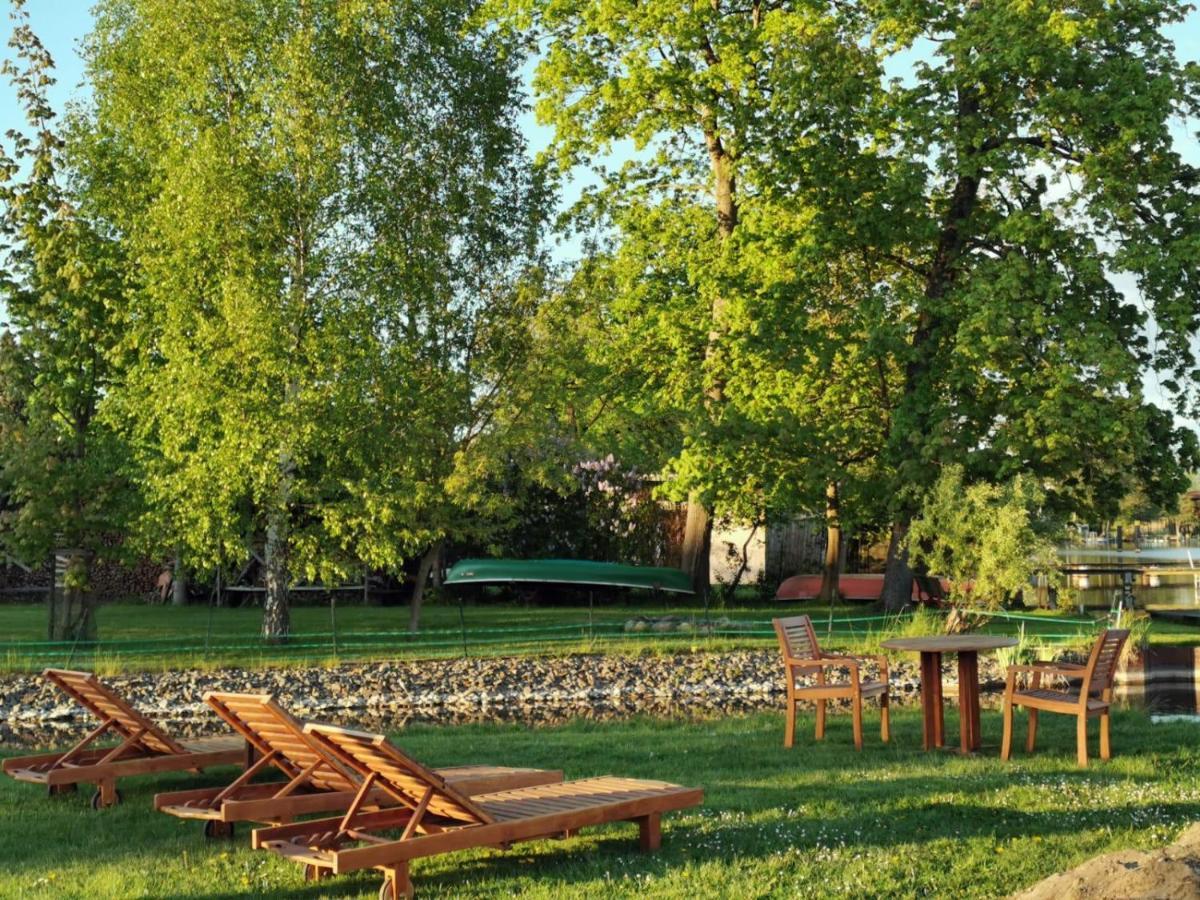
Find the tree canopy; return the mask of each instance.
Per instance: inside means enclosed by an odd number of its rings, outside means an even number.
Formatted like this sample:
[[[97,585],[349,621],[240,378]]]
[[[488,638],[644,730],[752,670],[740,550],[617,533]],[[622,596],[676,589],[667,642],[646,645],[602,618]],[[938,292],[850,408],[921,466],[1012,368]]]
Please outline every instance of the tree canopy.
[[[460,527],[486,499],[475,489],[497,399],[519,358],[526,305],[535,294],[521,288],[521,269],[536,249],[542,189],[522,153],[513,58],[499,35],[469,28],[471,3],[348,4],[324,0],[179,5],[158,0],[105,0],[87,51],[95,101],[91,155],[144,286],[134,298],[127,338],[136,357],[120,402],[144,465],[152,515],[146,529],[171,538],[196,565],[217,565],[265,548],[268,636],[287,635],[286,586],[294,577],[334,581],[359,565],[389,568]]]
[[[44,96],[50,61],[21,19],[9,70],[31,125],[1,161],[4,293],[13,326],[0,342],[0,480],[6,543],[39,555],[56,539],[86,549],[105,525],[132,529],[146,551],[212,569],[261,552],[267,589],[265,635],[287,636],[287,586],[300,579],[332,583],[364,567],[394,571],[421,556],[411,627],[418,627],[421,590],[447,540],[484,544],[553,492],[579,493],[579,463],[599,459],[688,509],[683,564],[703,591],[714,517],[760,523],[824,509],[832,547],[844,527],[891,527],[887,600],[907,603],[910,591],[909,524],[956,492],[987,507],[1006,490],[1037,499],[1039,517],[1109,517],[1134,493],[1159,506],[1177,496],[1200,459],[1196,435],[1174,417],[1200,411],[1194,337],[1200,321],[1200,169],[1180,156],[1173,131],[1200,114],[1200,66],[1183,62],[1165,34],[1190,8],[1178,0],[711,2],[588,0],[455,0],[440,4],[323,0],[220,1],[182,6],[162,0],[101,0],[85,53],[92,98],[57,131]],[[583,235],[581,259],[550,266],[544,245],[554,174],[584,167],[599,177],[560,224]],[[522,66],[533,54],[536,115],[554,134],[544,161],[531,161],[521,134]],[[1176,406],[1160,410],[1142,388],[1153,373]]]
[[[1168,496],[1196,457],[1196,437],[1146,400],[1141,383],[1148,370],[1163,372],[1183,411],[1194,400],[1200,176],[1175,150],[1171,129],[1197,113],[1199,70],[1181,61],[1163,31],[1186,14],[1187,4],[1166,1],[912,4],[908,2],[704,4],[510,0],[497,4],[514,29],[534,29],[545,48],[534,83],[541,117],[555,128],[554,154],[565,165],[593,161],[620,140],[630,141],[640,153],[605,178],[596,200],[628,277],[612,309],[635,308],[640,334],[670,376],[643,385],[661,401],[686,384],[693,418],[683,419],[676,451],[667,465],[701,499],[770,491],[766,479],[804,460],[800,496],[812,497],[822,461],[844,478],[842,459],[860,459],[864,500],[882,502],[897,528],[894,550],[941,468],[961,462],[969,481],[1004,482],[1023,472],[1042,483],[1052,509],[1112,509],[1123,492],[1120,473],[1135,470]],[[888,593],[908,598],[907,564],[895,552]],[[707,221],[696,213],[706,192],[716,203]],[[1140,305],[1117,289],[1118,277],[1134,284]]]
[[[54,81],[53,61],[30,27],[22,3],[14,6],[15,27],[9,44],[17,56],[3,65],[27,118],[26,130],[10,129],[11,152],[0,147],[0,301],[10,320],[0,330],[0,547],[34,563],[56,549],[68,551],[65,595],[51,597],[49,638],[70,639],[93,635],[95,626],[87,593],[91,561],[108,550],[107,538],[120,531],[136,508],[137,493],[129,478],[125,443],[100,408],[107,394],[119,381],[123,365],[118,347],[130,272],[121,243],[113,238],[82,197],[61,130],[46,95]]]

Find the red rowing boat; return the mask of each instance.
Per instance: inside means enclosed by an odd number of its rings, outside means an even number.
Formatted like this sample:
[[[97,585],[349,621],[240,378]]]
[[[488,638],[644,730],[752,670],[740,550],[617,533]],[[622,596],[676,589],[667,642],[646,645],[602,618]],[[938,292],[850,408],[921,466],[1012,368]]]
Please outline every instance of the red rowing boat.
[[[844,599],[856,601],[876,601],[880,598],[884,576],[880,574],[842,574],[839,579],[839,592]],[[776,592],[776,600],[804,600],[816,598],[820,591],[822,575],[795,575],[783,581]],[[920,600],[920,591],[914,580],[912,595],[914,600]],[[940,579],[944,592],[949,592],[949,582],[945,579]]]

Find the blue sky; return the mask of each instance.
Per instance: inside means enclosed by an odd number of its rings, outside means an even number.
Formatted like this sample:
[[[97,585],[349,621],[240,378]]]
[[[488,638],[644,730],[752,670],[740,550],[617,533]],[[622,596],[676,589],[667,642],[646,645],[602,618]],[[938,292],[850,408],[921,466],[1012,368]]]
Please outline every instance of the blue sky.
[[[83,76],[82,63],[76,51],[78,43],[89,31],[92,23],[91,6],[93,0],[28,0],[27,6],[34,31],[42,39],[57,63],[59,80],[52,98],[56,109],[61,109],[70,97],[79,93]],[[1193,12],[1184,23],[1172,29],[1171,34],[1182,58],[1200,61],[1200,13]],[[20,111],[7,84],[0,84],[0,134],[21,121]],[[550,136],[548,129],[538,126],[530,113],[521,122],[531,146],[536,151],[546,146]],[[1190,135],[1180,131],[1178,135],[1182,152],[1193,162],[1200,164],[1200,143],[1194,131]],[[0,33],[8,35],[8,22],[0,23]],[[203,0],[185,0],[185,2],[203,2]],[[8,4],[0,0],[6,9]]]
[[[59,81],[52,96],[55,109],[62,109],[72,96],[78,96],[82,90],[82,63],[76,51],[78,43],[89,31],[92,23],[91,0],[27,0],[31,24],[56,61]],[[1186,21],[1171,30],[1170,35],[1176,43],[1180,56],[1188,60],[1200,61],[1200,13],[1192,12]],[[21,113],[7,84],[0,83],[0,134],[22,123]],[[1191,123],[1190,130],[1178,129],[1177,140],[1181,153],[1192,163],[1200,165],[1200,139],[1195,132],[1200,123]],[[550,137],[549,129],[538,126],[530,113],[523,118],[522,125],[532,149],[536,151],[545,147]],[[581,173],[581,177],[572,185],[568,186],[568,192],[573,193],[591,179],[588,173]],[[1162,393],[1152,375],[1147,386],[1150,396],[1161,399]],[[1,22],[0,33],[7,35],[9,27],[7,22]],[[570,255],[570,244],[560,250]],[[185,0],[185,2],[203,2],[203,0]],[[4,316],[0,304],[0,319]]]

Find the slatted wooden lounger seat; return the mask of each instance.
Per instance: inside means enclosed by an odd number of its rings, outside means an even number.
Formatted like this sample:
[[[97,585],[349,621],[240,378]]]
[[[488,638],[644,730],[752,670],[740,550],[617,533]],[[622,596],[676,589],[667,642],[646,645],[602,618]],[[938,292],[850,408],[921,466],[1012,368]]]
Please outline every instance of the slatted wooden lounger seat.
[[[42,674],[102,723],[66,752],[10,758],[3,761],[3,771],[17,780],[47,785],[50,795],[75,790],[78,783],[93,783],[98,787],[91,800],[94,809],[120,803],[121,796],[116,787],[116,779],[144,774],[175,771],[198,771],[206,767],[229,764],[245,764],[248,752],[246,743],[235,734],[177,742],[90,673],[48,669]],[[106,736],[118,737],[121,741],[114,746],[96,746]]]
[[[703,801],[703,791],[662,782],[606,776],[468,796],[397,749],[382,736],[309,723],[304,730],[324,751],[358,773],[364,781],[344,816],[255,829],[252,844],[304,865],[310,880],[372,867],[386,876],[379,897],[392,900],[413,895],[408,866],[413,859],[479,847],[507,847],[510,843],[571,833],[582,827],[621,821],[638,822],[642,850],[657,850],[661,841],[660,820],[663,813],[696,806]],[[362,809],[367,796],[375,789],[385,792],[398,806],[374,812]],[[400,831],[399,837],[383,837],[379,832]]]
[[[282,824],[304,814],[345,810],[354,799],[363,779],[358,773],[324,752],[303,730],[303,726],[269,695],[209,692],[204,695],[205,702],[251,746],[259,758],[228,786],[156,794],[154,808],[178,817],[203,820],[205,837],[233,836],[235,821]],[[467,795],[562,781],[562,771],[488,766],[460,766],[437,770],[441,777]],[[283,775],[285,781],[251,782],[254,777],[273,768]],[[384,792],[372,791],[371,804],[395,805]]]

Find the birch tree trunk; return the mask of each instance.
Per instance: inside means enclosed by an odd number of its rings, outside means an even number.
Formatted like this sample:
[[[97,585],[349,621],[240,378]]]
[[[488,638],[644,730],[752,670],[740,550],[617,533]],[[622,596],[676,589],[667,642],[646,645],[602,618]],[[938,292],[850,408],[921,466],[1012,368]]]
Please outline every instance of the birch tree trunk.
[[[711,584],[710,553],[712,534],[712,511],[693,491],[689,496],[682,551],[683,570],[688,574],[697,598],[707,597]],[[733,161],[718,131],[711,110],[704,113],[704,133],[713,177],[718,233],[723,242],[733,234],[738,221],[738,210]],[[724,296],[716,296],[712,302],[711,314],[712,320],[705,355],[707,361],[712,361],[720,352],[721,321],[726,305]],[[706,390],[704,401],[706,408],[712,411],[724,401],[723,381],[718,376]]]
[[[288,525],[288,515],[286,507],[272,512],[267,526],[264,558],[265,564],[265,595],[262,634],[265,639],[274,642],[286,642],[290,632],[289,585],[289,575],[287,557]]]
[[[174,557],[173,564],[172,595],[172,606],[185,606],[187,602],[188,584],[186,573],[182,565],[180,552],[177,550]]]

